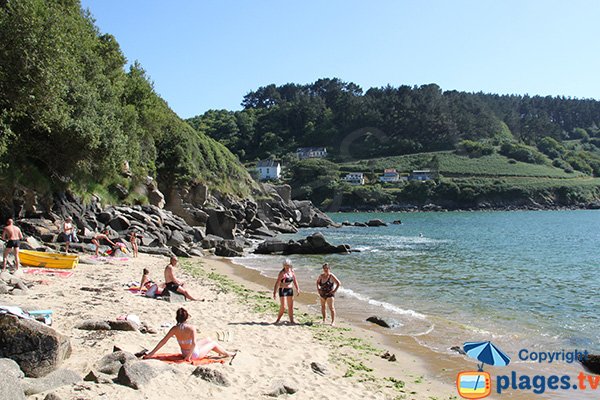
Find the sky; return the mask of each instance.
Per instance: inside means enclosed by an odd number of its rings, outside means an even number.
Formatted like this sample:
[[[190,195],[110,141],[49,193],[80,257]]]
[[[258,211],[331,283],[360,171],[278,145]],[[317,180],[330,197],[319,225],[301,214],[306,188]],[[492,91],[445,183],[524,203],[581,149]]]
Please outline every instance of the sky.
[[[415,0],[363,1],[353,0],[290,1],[254,0],[82,0],[82,6],[90,10],[101,32],[114,35],[129,63],[139,61],[153,82],[158,93],[180,117],[186,118],[201,114],[210,109],[240,110],[244,95],[265,85],[290,83],[307,84],[322,78],[336,78],[357,84],[363,88],[436,83],[444,90],[506,94],[548,95],[600,99],[600,0]]]

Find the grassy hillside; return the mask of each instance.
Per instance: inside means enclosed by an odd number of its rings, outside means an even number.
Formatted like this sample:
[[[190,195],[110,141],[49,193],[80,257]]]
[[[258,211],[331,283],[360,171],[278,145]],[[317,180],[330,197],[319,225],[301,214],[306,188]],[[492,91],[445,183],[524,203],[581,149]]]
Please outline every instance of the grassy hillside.
[[[384,168],[394,168],[399,172],[409,172],[416,169],[438,168],[439,174],[446,177],[463,176],[477,177],[481,176],[490,177],[534,177],[557,178],[574,178],[584,176],[578,172],[568,173],[561,169],[550,165],[532,164],[512,160],[499,154],[495,154],[474,158],[459,155],[452,151],[422,153],[355,161],[340,164],[340,170],[344,172],[370,172],[382,175]],[[431,166],[434,156],[437,161]]]

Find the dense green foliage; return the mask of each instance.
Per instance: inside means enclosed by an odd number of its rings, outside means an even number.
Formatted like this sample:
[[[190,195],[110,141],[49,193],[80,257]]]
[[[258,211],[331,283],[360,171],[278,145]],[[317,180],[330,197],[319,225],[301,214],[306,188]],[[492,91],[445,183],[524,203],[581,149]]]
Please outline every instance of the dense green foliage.
[[[485,148],[473,149],[489,155],[491,146],[498,146],[506,142],[514,142],[534,146],[546,136],[557,140],[580,139],[597,135],[600,122],[600,102],[594,100],[536,96],[498,95],[443,91],[436,85],[372,88],[364,92],[357,84],[343,82],[337,79],[321,79],[309,85],[286,84],[281,86],[269,85],[247,94],[244,98],[242,111],[210,111],[189,120],[195,128],[224,143],[244,161],[273,156],[281,157],[301,146],[326,146],[335,159],[360,159],[402,154],[455,149],[458,143],[466,144],[478,142],[486,143]]]
[[[126,61],[113,35],[99,33],[88,13],[82,10],[78,0],[21,0],[0,2],[0,170],[6,183],[19,183],[49,190],[63,189],[69,187],[84,191],[98,184],[105,185],[119,180],[119,175],[125,162],[129,164],[134,177],[125,183],[132,187],[149,175],[157,178],[162,185],[185,184],[195,181],[206,182],[222,190],[239,193],[247,192],[249,177],[237,160],[223,145],[195,130],[179,118],[157,94],[141,66],[135,62],[126,73],[124,69]]]

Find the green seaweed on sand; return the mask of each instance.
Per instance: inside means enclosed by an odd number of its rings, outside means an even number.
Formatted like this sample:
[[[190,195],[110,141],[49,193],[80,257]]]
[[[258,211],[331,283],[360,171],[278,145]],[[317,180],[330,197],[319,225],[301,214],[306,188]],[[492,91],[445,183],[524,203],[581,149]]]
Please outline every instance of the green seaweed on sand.
[[[366,364],[368,356],[383,352],[363,339],[351,336],[352,328],[330,326],[321,324],[321,316],[304,312],[296,312],[296,318],[297,322],[311,331],[314,339],[326,345],[331,349],[330,358],[331,362],[345,367],[346,371],[343,377],[348,378],[352,377],[361,382],[370,382],[381,387],[390,387],[389,382],[393,382],[395,390],[401,390],[397,387],[405,382],[378,378],[373,374],[374,370]],[[268,291],[259,292],[248,289],[243,285],[224,275],[211,271],[207,271],[205,266],[199,261],[190,262],[185,261],[181,263],[183,269],[194,278],[200,278],[217,287],[220,292],[233,294],[244,304],[260,314],[276,314],[280,305],[274,302]]]
[[[391,383],[393,388],[399,391],[404,392],[405,384],[405,382],[396,378],[392,377],[385,377],[384,380],[389,382]]]

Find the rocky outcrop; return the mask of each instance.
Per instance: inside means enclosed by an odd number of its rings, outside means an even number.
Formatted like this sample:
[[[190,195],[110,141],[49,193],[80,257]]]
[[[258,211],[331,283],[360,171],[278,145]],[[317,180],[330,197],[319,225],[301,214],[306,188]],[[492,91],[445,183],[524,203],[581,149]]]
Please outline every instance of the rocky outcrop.
[[[365,224],[370,227],[374,227],[387,226],[388,224],[384,222],[380,219],[372,219],[374,220],[370,220]]]
[[[291,201],[291,189],[288,185],[275,186],[267,185],[257,201],[246,199],[240,200],[227,195],[209,194],[208,189],[200,184],[185,188],[164,188],[166,199],[149,177],[144,190],[151,202],[147,205],[101,207],[101,200],[93,195],[91,202],[85,204],[75,196],[67,192],[59,194],[43,203],[28,207],[37,211],[28,215],[37,218],[26,218],[15,221],[27,235],[37,238],[42,241],[28,246],[37,249],[62,250],[63,235],[61,229],[65,216],[71,216],[77,228],[80,243],[71,243],[70,250],[74,253],[92,251],[91,241],[96,232],[107,229],[109,238],[113,241],[120,241],[129,246],[128,236],[132,232],[136,232],[140,252],[165,255],[175,254],[185,258],[193,254],[202,254],[199,248],[212,249],[221,255],[228,256],[238,255],[239,249],[228,244],[217,246],[222,240],[259,239],[273,237],[280,233],[296,233],[300,227],[315,227],[336,226],[329,217],[315,208],[310,201]],[[42,198],[34,194],[27,197],[41,202]],[[105,252],[110,247],[101,247]]]
[[[71,353],[71,347],[69,339],[47,326],[34,320],[21,319],[15,316],[5,314],[0,316],[0,352],[0,358],[9,358],[17,362],[23,372],[30,377],[41,377],[55,370],[63,360],[69,357]]]
[[[209,217],[206,226],[206,233],[218,236],[224,239],[234,239],[234,230],[236,229],[237,221],[230,211],[211,209],[207,210]]]
[[[312,235],[298,241],[293,241],[285,242],[278,240],[268,240],[260,244],[255,251],[256,254],[320,254],[347,253],[351,252],[350,245],[341,245],[335,246],[327,242],[325,238],[321,233],[317,232]]]

